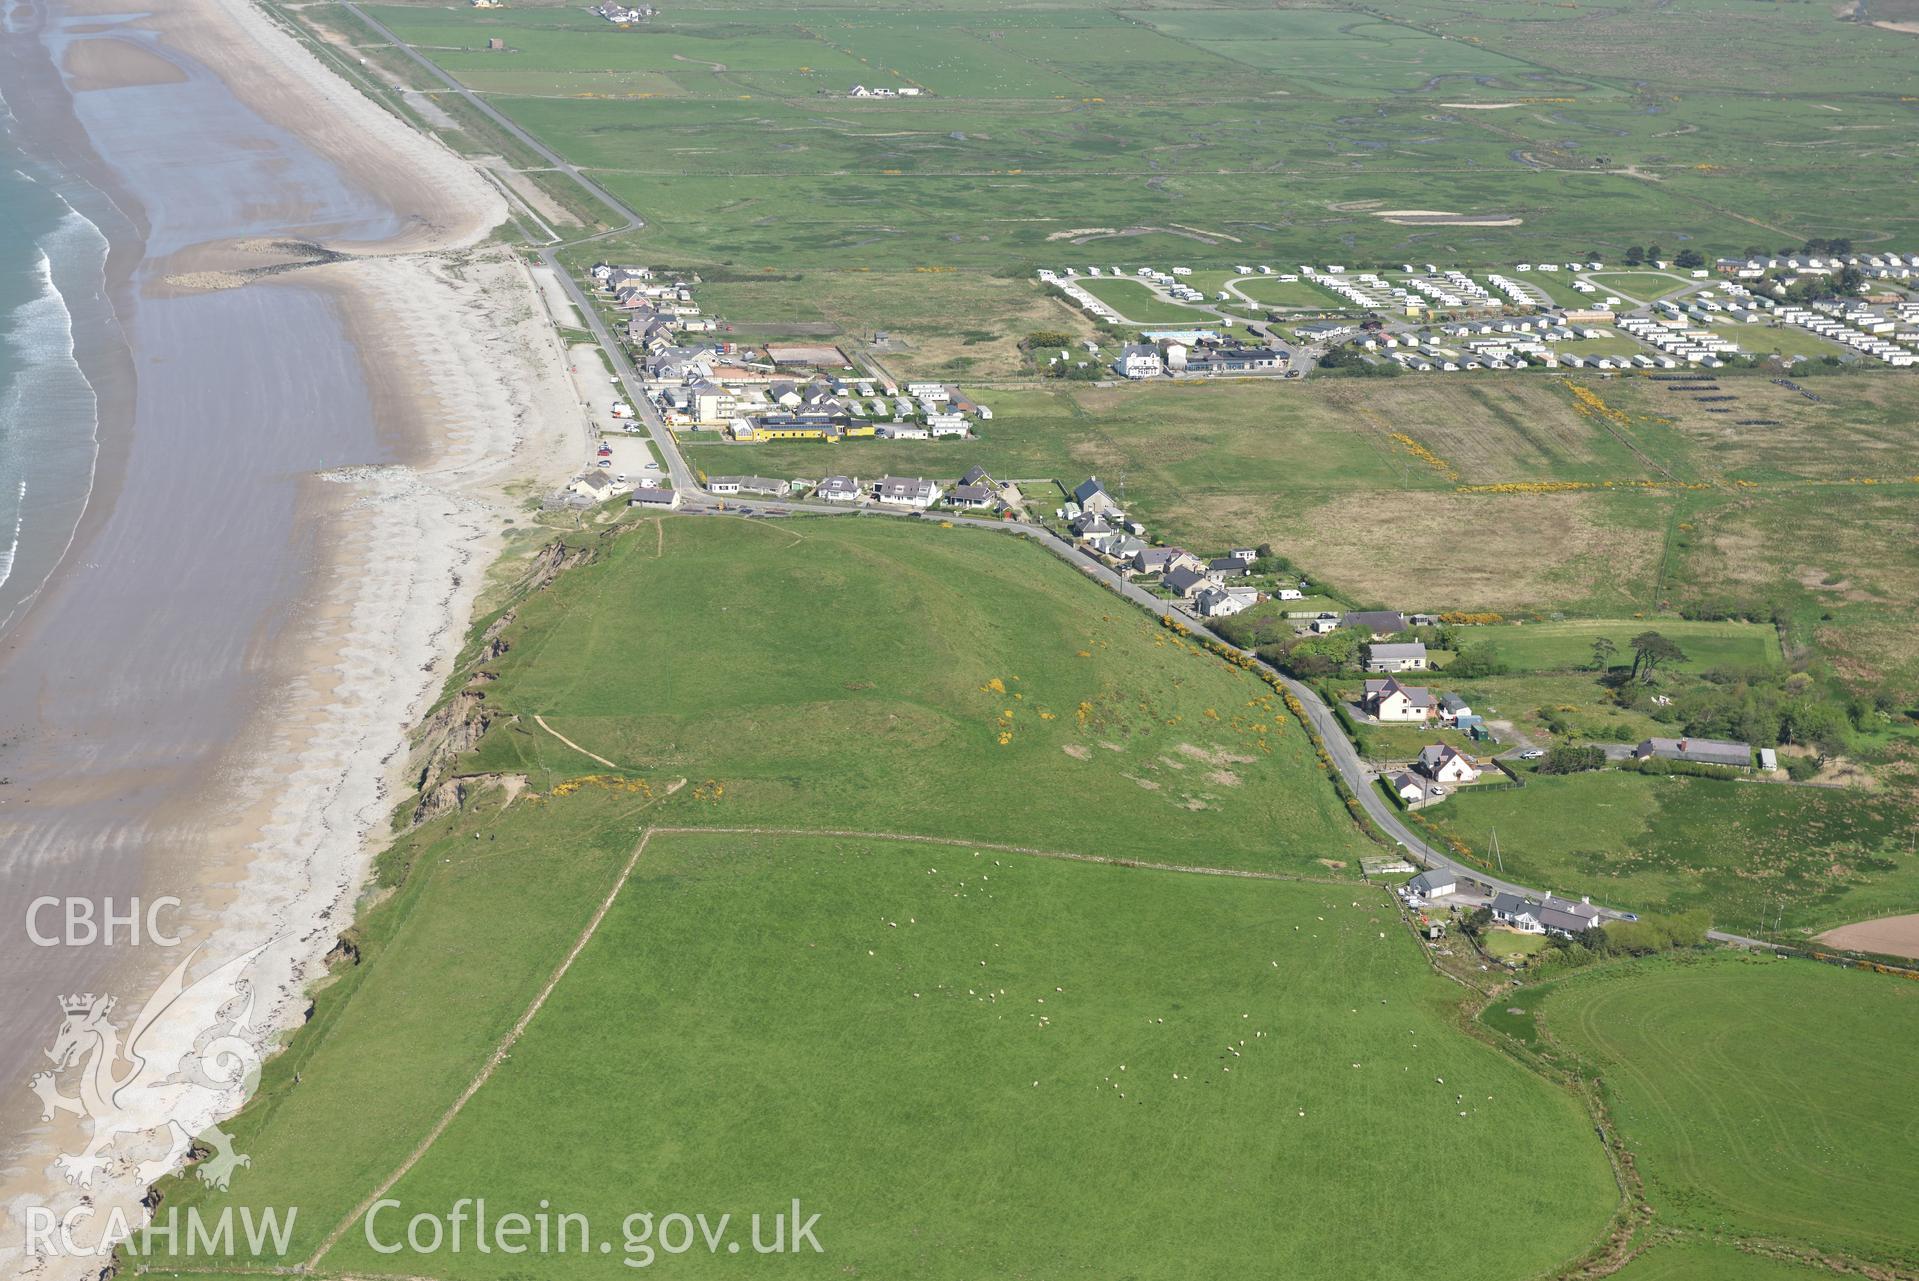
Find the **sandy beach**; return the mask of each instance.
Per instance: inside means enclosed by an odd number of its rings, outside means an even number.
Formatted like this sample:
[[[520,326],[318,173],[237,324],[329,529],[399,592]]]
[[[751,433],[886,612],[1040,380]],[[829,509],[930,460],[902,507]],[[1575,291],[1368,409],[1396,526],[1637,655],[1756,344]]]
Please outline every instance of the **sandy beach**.
[[[338,80],[304,48],[245,0],[182,0],[132,19],[88,0],[53,8],[37,36],[61,79],[99,177],[139,238],[113,285],[131,353],[123,413],[104,415],[94,492],[71,550],[0,657],[0,714],[25,727],[0,751],[11,782],[0,816],[8,918],[0,954],[11,975],[0,1017],[24,1033],[0,1060],[0,1269],[48,1278],[96,1274],[98,1258],[26,1258],[21,1220],[30,1207],[137,1208],[154,1167],[119,1153],[77,1188],[53,1162],[85,1145],[86,1125],[65,1113],[47,1123],[29,1081],[61,1027],[63,995],[111,992],[123,1022],[194,947],[187,982],[248,953],[246,1037],[261,1048],[302,1017],[308,985],[345,925],[404,779],[408,732],[439,692],[504,529],[524,516],[524,495],[565,479],[584,458],[584,417],[533,277],[511,250],[484,242],[507,208],[487,177]],[[21,937],[25,901],[42,895],[93,901],[173,895],[181,947],[39,948]],[[195,1133],[241,1101],[238,1088],[203,1090],[181,1103],[179,1125]],[[141,1051],[170,1064],[202,1028],[159,1025]],[[52,121],[65,106],[44,94],[20,114]]]

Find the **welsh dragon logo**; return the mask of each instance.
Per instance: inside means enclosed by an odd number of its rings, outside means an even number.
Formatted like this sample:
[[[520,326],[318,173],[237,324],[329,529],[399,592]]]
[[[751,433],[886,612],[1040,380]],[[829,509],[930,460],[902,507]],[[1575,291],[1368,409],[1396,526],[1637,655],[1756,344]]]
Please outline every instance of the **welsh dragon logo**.
[[[82,1151],[61,1155],[55,1164],[71,1183],[88,1188],[113,1154],[147,1184],[177,1167],[199,1139],[211,1152],[197,1167],[198,1176],[212,1188],[226,1189],[236,1168],[250,1164],[250,1158],[233,1150],[233,1138],[211,1120],[238,1107],[257,1087],[261,1057],[252,1039],[253,989],[243,972],[267,945],[262,944],[187,985],[185,974],[197,953],[188,956],[164,979],[123,1034],[108,1020],[116,1001],[89,993],[60,999],[64,1021],[48,1055],[55,1068],[35,1075],[29,1084],[42,1101],[44,1121],[64,1112],[91,1121],[90,1139]],[[55,1076],[79,1068],[77,1094],[60,1093]],[[196,1132],[187,1129],[196,1117],[207,1127]]]

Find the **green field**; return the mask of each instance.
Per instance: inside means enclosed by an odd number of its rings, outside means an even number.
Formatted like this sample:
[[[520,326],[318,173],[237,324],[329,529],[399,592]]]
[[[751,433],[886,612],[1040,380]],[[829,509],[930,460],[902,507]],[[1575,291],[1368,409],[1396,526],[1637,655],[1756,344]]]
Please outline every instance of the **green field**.
[[[1317,859],[1349,860],[1367,845],[1318,769],[1307,737],[1262,681],[1202,654],[1024,540],[983,531],[941,530],[896,521],[829,518],[781,522],[671,518],[616,540],[597,561],[579,569],[573,592],[537,596],[518,611],[510,643],[539,660],[502,662],[485,700],[498,718],[474,752],[471,770],[525,772],[540,789],[597,765],[529,722],[533,714],[586,750],[650,776],[666,771],[725,786],[713,822],[939,835],[1216,865],[1323,871]]]
[[[1434,975],[1387,898],[1352,873],[1362,842],[1289,715],[1260,682],[1190,647],[1024,542],[999,535],[853,517],[769,523],[670,516],[572,540],[591,556],[487,618],[475,674],[429,732],[488,727],[453,762],[461,804],[401,837],[380,859],[377,893],[348,935],[355,951],[234,1128],[251,1161],[224,1197],[176,1180],[167,1203],[301,1206],[285,1264],[321,1255],[314,1275],[523,1276],[521,1256],[373,1252],[355,1208],[390,1180],[403,1212],[377,1221],[381,1241],[410,1214],[485,1195],[495,1217],[546,1198],[622,1248],[617,1225],[632,1211],[751,1215],[803,1199],[827,1252],[792,1265],[811,1275],[983,1275],[1186,1274],[1260,1257],[1298,1277],[1538,1275],[1584,1253],[1615,1209],[1616,1187],[1578,1101],[1457,1028],[1460,988]],[[1499,1214],[1520,1229],[1482,1250],[1436,1262],[1419,1230],[1436,1204],[1461,1219]],[[540,1276],[605,1275],[602,1255],[547,1253]],[[1254,870],[1256,878],[1102,863],[1072,856]],[[530,1021],[534,1002],[587,932],[591,937]],[[676,1262],[702,1276],[728,1265],[696,1253]],[[486,1079],[480,1075],[518,1023],[525,1029]]]
[[[1886,1089],[1886,1068],[1911,1054],[1919,1011],[1919,984],[1801,962],[1725,959],[1612,967],[1559,982],[1535,1009],[1551,1040],[1598,1075],[1622,1140],[1632,1149],[1661,1223],[1716,1233],[1787,1240],[1815,1250],[1910,1263],[1919,1256],[1919,1225],[1909,1212],[1919,1161],[1910,1137],[1919,1123],[1919,1107],[1910,1091]],[[1645,1275],[1735,1275],[1731,1271],[1661,1273],[1649,1262]]]
[[[1635,4],[1604,12],[1419,0],[1390,19],[1337,10],[1116,10],[1087,3],[1045,10],[976,1],[943,7],[780,8],[762,3],[669,9],[640,31],[618,32],[589,14],[545,7],[488,11],[383,4],[371,12],[635,203],[650,221],[638,244],[693,260],[852,267],[1164,261],[1215,270],[1250,261],[1374,263],[1412,257],[1498,265],[1598,254],[1617,261],[1630,241],[1728,250],[1815,234],[1898,241],[1913,230],[1890,158],[1910,159],[1900,94],[1910,38],[1806,10],[1739,10],[1742,59],[1722,56],[1723,0]],[[1381,215],[1406,208],[1519,221],[1506,227],[1394,223]],[[851,84],[920,85],[928,97],[878,102],[846,99]]]
[[[1288,308],[1303,308],[1329,311],[1353,309],[1353,304],[1340,296],[1324,290],[1305,280],[1285,281],[1272,277],[1258,277],[1240,280],[1239,289],[1246,296],[1265,306]]]
[[[1710,1241],[1681,1240],[1658,1244],[1612,1275],[1620,1281],[1814,1281],[1832,1276],[1831,1270],[1812,1262],[1800,1263],[1739,1250],[1731,1245]]]
[[[1503,663],[1516,671],[1565,671],[1590,667],[1594,643],[1602,637],[1613,642],[1616,652],[1613,664],[1631,662],[1630,639],[1652,629],[1679,644],[1687,657],[1677,670],[1696,672],[1712,668],[1767,668],[1779,665],[1781,654],[1776,629],[1762,624],[1664,619],[1559,621],[1474,628],[1465,634],[1468,644],[1494,644]]]
[[[1680,291],[1688,284],[1683,273],[1668,274],[1663,272],[1628,270],[1592,273],[1584,277],[1603,290],[1608,290],[1640,303],[1647,303]]]
[[[1911,848],[1911,808],[1902,796],[1784,785],[1654,776],[1613,770],[1563,777],[1534,776],[1522,790],[1486,792],[1464,789],[1423,816],[1443,835],[1463,841],[1475,860],[1492,868],[1491,837],[1496,829],[1505,875],[1522,883],[1584,894],[1613,907],[1662,912],[1704,908],[1719,929],[1763,938],[1782,925],[1788,937],[1907,909],[1919,894],[1919,862]]]
[[[793,1195],[818,1214],[825,1254],[792,1263],[803,1275],[1060,1276],[1120,1267],[1139,1276],[1221,1270],[1253,1256],[1298,1277],[1523,1275],[1579,1253],[1612,1205],[1612,1181],[1575,1103],[1447,1025],[1452,994],[1405,941],[1381,901],[1314,887],[1237,883],[863,842],[706,837],[656,838],[604,925],[508,1063],[391,1194],[407,1205],[441,1205],[482,1186],[501,1212],[549,1197],[609,1224],[636,1207],[706,1207],[712,1214],[782,1208]],[[1527,1230],[1437,1267],[1410,1224],[1437,1205],[1464,1216],[1498,1205]],[[517,1275],[515,1260],[406,1260],[405,1272],[481,1278]],[[1420,1199],[1360,1197],[1382,1162],[1428,1188]],[[326,1261],[329,1268],[379,1271],[383,1262],[353,1234]],[[603,1275],[597,1258],[548,1258],[547,1276]],[[1511,1160],[1504,1135],[1541,1135],[1525,1163]],[[727,1263],[688,1254],[681,1265],[694,1276],[723,1272]],[[1283,1201],[1293,1214],[1247,1213]]]
[[[1480,944],[1489,954],[1504,960],[1526,958],[1539,954],[1546,946],[1546,939],[1540,935],[1520,934],[1502,930],[1488,930],[1481,935]]]
[[[1163,299],[1142,283],[1133,280],[1102,278],[1082,278],[1078,283],[1090,293],[1112,307],[1126,320],[1139,324],[1216,324],[1212,313]]]

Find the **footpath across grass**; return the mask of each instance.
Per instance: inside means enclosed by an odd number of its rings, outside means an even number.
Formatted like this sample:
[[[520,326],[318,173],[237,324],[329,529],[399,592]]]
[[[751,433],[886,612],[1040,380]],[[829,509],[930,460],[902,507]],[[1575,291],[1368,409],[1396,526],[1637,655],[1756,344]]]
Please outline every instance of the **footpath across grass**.
[[[603,926],[505,1064],[392,1194],[410,1214],[484,1192],[493,1215],[551,1205],[587,1215],[600,1238],[633,1211],[731,1213],[741,1239],[749,1216],[803,1202],[825,1251],[780,1261],[804,1276],[1216,1276],[1249,1266],[1288,1278],[1533,1276],[1582,1252],[1603,1224],[1616,1197],[1607,1163],[1577,1102],[1452,1026],[1458,990],[1432,974],[1383,895],[1343,887],[1159,873],[899,842],[664,833],[654,837]],[[491,1279],[524,1274],[524,1259],[374,1254],[356,1229],[325,1259],[324,1270]],[[1509,1227],[1467,1252],[1433,1252],[1422,1228],[1436,1215],[1467,1222],[1497,1216]],[[666,1261],[679,1276],[737,1274],[739,1264],[700,1249]],[[605,1276],[600,1255],[544,1257],[543,1277]]]

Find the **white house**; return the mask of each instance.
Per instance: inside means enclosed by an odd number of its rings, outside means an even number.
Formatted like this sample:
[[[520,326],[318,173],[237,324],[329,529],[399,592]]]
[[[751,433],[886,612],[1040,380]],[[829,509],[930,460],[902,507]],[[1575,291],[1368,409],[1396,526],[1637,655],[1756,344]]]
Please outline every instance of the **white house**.
[[[609,476],[598,470],[594,470],[574,480],[568,487],[571,493],[596,502],[611,496],[616,491]]]
[[[1433,717],[1435,704],[1430,690],[1424,687],[1405,686],[1390,676],[1383,680],[1365,681],[1362,708],[1382,722],[1422,723]]]
[[[1417,764],[1418,771],[1438,783],[1470,783],[1476,781],[1481,772],[1470,758],[1450,745],[1438,744],[1425,747],[1420,753]]]
[[[1129,379],[1141,379],[1161,376],[1164,372],[1164,365],[1159,350],[1151,344],[1131,344],[1124,348],[1114,367],[1116,372]]]
[[[1258,593],[1251,589],[1232,589],[1209,586],[1200,590],[1193,598],[1195,612],[1202,617],[1223,617],[1239,613],[1257,602]]]
[[[1456,874],[1447,869],[1435,868],[1421,873],[1402,887],[1409,897],[1426,900],[1434,899],[1454,894],[1458,888]]]
[[[1541,934],[1549,933],[1565,937],[1573,937],[1598,923],[1598,910],[1585,900],[1574,902],[1549,895],[1542,901],[1503,892],[1495,896],[1490,906],[1494,920],[1522,933]]]
[[[941,493],[936,483],[920,478],[901,478],[888,476],[880,478],[875,487],[875,496],[882,505],[925,509],[940,499]]]
[[[813,492],[813,497],[826,502],[855,503],[859,501],[862,495],[862,488],[856,478],[842,475],[825,477]]]
[[[1389,780],[1389,784],[1400,798],[1409,805],[1416,806],[1423,804],[1428,798],[1430,782],[1410,772],[1402,772],[1395,775]]]

